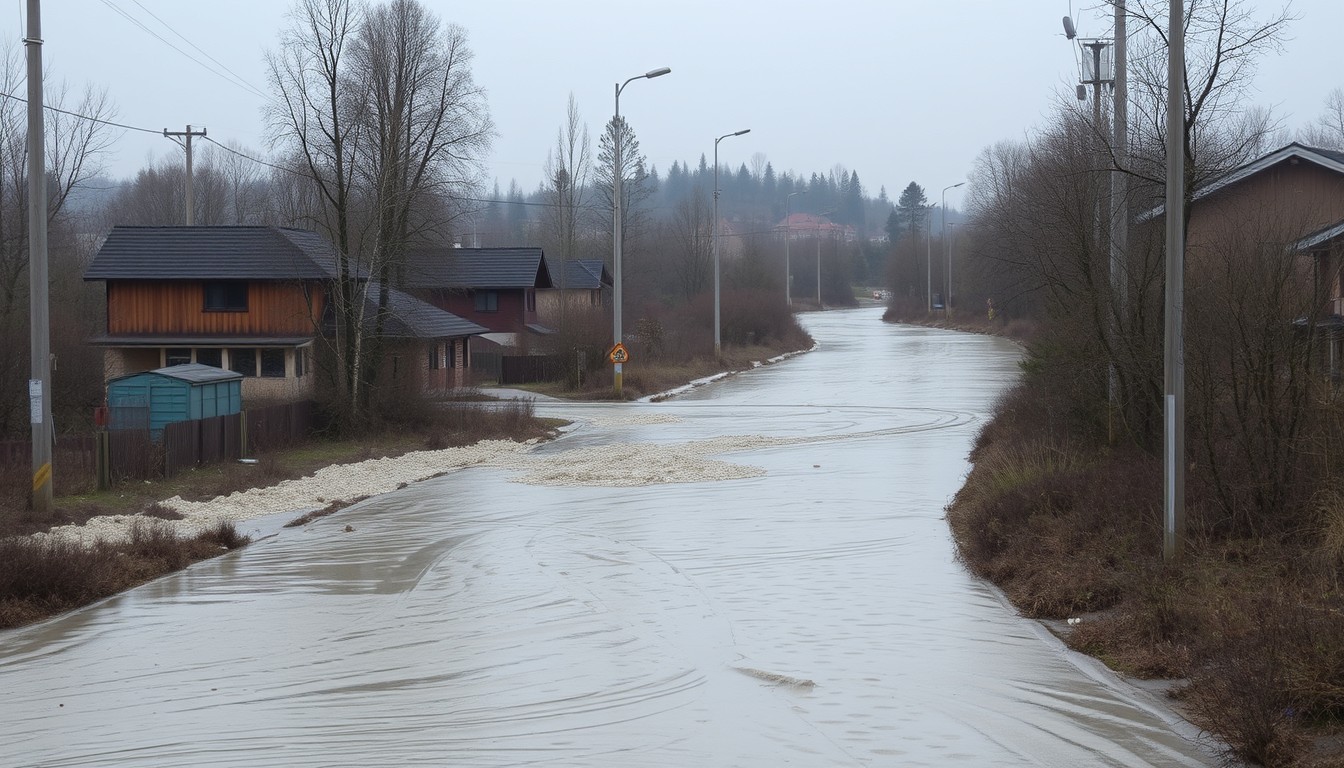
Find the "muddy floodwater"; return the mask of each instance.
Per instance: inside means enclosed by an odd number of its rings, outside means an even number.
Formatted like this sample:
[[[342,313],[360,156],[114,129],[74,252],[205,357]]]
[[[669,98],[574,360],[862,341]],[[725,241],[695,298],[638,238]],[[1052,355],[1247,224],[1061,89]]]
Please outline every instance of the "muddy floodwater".
[[[874,308],[804,316],[819,349],[655,404],[538,404],[539,412],[576,420],[568,434],[516,460],[462,470],[372,499],[301,529],[279,529],[276,517],[251,522],[261,540],[246,549],[36,627],[0,633],[0,764],[11,766],[678,766],[1185,766],[1214,764],[1189,729],[1147,697],[1065,650],[1035,623],[1018,617],[956,561],[943,510],[967,471],[966,453],[994,400],[1015,378],[1019,351],[998,338],[883,324]]]

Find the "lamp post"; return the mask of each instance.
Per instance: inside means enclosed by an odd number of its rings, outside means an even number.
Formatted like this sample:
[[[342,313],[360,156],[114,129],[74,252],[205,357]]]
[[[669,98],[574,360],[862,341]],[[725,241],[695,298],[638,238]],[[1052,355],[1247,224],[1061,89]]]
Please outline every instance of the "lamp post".
[[[820,223],[819,221],[818,226],[814,233],[816,241],[816,276],[817,306],[818,310],[822,309],[821,274],[821,262]],[[833,210],[820,214],[821,218],[826,219],[828,224],[830,223],[828,217],[835,214],[837,212]]]
[[[721,356],[720,294],[719,222],[718,207],[718,201],[720,192],[718,186],[718,148],[719,142],[726,138],[743,135],[750,132],[750,128],[723,135],[714,140],[714,179],[713,202],[713,251],[714,273],[714,352],[716,359]]]
[[[788,194],[786,197],[786,218],[785,223],[786,227],[785,272],[785,283],[786,304],[790,307],[792,306],[791,295],[791,284],[790,255],[789,251],[791,236],[791,200],[794,196],[806,194],[806,191],[797,191]]]
[[[927,313],[931,315],[933,308],[931,285],[931,212],[936,205],[930,204],[925,206],[926,210],[926,297]]]
[[[623,168],[622,163],[622,143],[619,104],[620,95],[625,86],[637,79],[650,79],[670,73],[670,68],[662,67],[628,79],[623,83],[615,84],[615,113],[613,121],[614,154],[613,175],[613,348],[622,341],[622,229],[621,217]],[[622,393],[623,364],[617,361],[614,365],[614,392],[619,397]]]
[[[947,274],[947,294],[944,298],[945,317],[950,317],[952,293],[951,254],[950,243],[947,242],[946,201],[946,191],[965,185],[964,181],[945,187],[942,191],[942,214],[941,219],[942,237],[946,246]]]

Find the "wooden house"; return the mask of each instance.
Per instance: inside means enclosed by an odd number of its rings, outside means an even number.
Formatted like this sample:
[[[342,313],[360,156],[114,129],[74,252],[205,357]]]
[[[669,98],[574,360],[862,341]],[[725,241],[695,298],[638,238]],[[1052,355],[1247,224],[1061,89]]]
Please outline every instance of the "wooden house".
[[[311,231],[269,226],[119,226],[112,229],[84,274],[85,280],[106,282],[106,332],[91,341],[104,348],[105,379],[186,363],[197,363],[236,372],[243,376],[242,395],[247,402],[283,402],[311,398],[315,392],[313,365],[338,267],[338,251],[322,237]],[[439,349],[439,361],[445,364],[449,341],[456,345],[454,354],[466,354],[465,336],[485,329],[447,314],[429,319],[438,310],[400,295],[388,305],[391,313],[406,312],[408,317],[384,323],[403,335],[449,333],[416,340],[423,342],[425,365],[430,365],[431,347]],[[355,275],[361,289],[369,286],[361,272]],[[404,351],[409,338],[401,337],[398,343]]]
[[[542,248],[472,248],[434,247],[414,250],[409,254],[403,282],[408,290],[426,297],[434,306],[485,327],[484,338],[507,347],[527,346],[525,336],[550,334],[552,330],[541,323],[538,312],[538,292],[551,289],[555,286]]]

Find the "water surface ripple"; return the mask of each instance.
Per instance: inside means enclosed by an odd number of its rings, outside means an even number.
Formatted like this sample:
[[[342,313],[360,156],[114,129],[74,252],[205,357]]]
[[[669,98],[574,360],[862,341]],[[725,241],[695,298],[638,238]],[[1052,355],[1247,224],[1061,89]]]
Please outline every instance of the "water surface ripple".
[[[518,465],[471,468],[412,486],[42,625],[0,634],[0,764],[22,766],[456,765],[461,766],[1189,766],[1213,764],[1190,735],[1143,696],[1080,663],[1028,621],[1018,618],[956,562],[942,510],[967,471],[965,455],[993,400],[1014,380],[1018,350],[995,338],[881,324],[874,309],[807,315],[818,350],[720,382],[662,404],[547,404],[538,409],[579,420],[576,429]],[[627,471],[611,461],[606,480],[558,484],[519,482],[539,464],[574,462],[586,452],[619,445],[734,446],[713,460],[753,468],[732,478],[618,487],[608,475]]]

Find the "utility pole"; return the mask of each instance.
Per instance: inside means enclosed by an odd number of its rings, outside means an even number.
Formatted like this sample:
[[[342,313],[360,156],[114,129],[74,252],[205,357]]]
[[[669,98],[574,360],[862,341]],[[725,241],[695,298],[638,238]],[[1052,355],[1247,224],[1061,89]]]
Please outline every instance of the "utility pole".
[[[22,40],[27,49],[28,145],[30,319],[30,369],[29,392],[32,450],[32,508],[38,514],[44,516],[51,512],[53,504],[52,477],[52,448],[50,330],[47,236],[47,201],[45,179],[43,76],[41,50],[40,0],[27,0],[27,36]]]
[[[930,204],[925,207],[926,231],[926,314],[932,315],[933,307],[931,287],[931,212],[936,204]]]
[[[1128,227],[1127,179],[1124,170],[1128,164],[1127,136],[1127,57],[1126,0],[1115,0],[1114,27],[1113,161],[1115,165],[1111,171],[1111,194],[1114,207],[1111,220],[1110,265],[1110,280],[1112,295],[1112,349],[1108,375],[1108,392],[1110,441],[1114,444],[1116,437],[1115,421],[1119,407],[1119,382],[1115,359],[1119,346],[1119,340],[1127,305],[1127,277],[1125,268]]]
[[[195,225],[194,210],[192,138],[196,136],[204,137],[208,134],[204,128],[196,132],[192,132],[192,126],[188,124],[185,132],[173,132],[163,129],[163,135],[175,141],[180,137],[184,139],[178,142],[185,150],[186,163],[185,186],[186,225],[191,226]]]
[[[1185,533],[1184,489],[1184,406],[1183,305],[1185,157],[1184,152],[1185,107],[1184,100],[1183,0],[1169,0],[1168,40],[1169,44],[1166,127],[1166,267],[1164,356],[1164,561],[1175,562],[1181,558]]]

